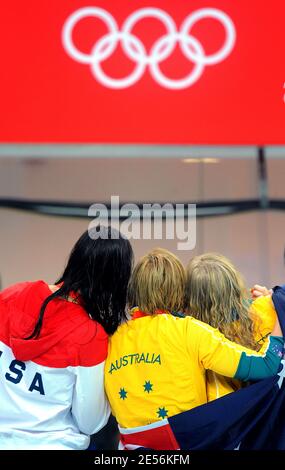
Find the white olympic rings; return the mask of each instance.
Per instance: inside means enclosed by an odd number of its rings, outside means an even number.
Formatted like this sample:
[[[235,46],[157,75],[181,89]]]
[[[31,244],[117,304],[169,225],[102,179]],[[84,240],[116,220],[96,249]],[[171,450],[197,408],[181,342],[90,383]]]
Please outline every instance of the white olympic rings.
[[[147,66],[155,82],[168,89],[184,89],[194,84],[201,76],[206,66],[217,64],[225,59],[231,52],[235,44],[236,32],[234,24],[230,17],[222,11],[214,8],[204,8],[197,10],[186,17],[178,31],[175,22],[170,15],[161,9],[149,7],[140,9],[132,13],[125,21],[119,31],[117,23],[110,13],[100,7],[85,7],[76,11],[69,16],[64,24],[62,32],[62,40],[64,48],[68,55],[78,62],[90,65],[93,75],[103,86],[116,89],[122,89],[134,85],[143,75]],[[101,37],[92,48],[91,53],[87,54],[79,50],[74,44],[72,37],[74,28],[79,21],[89,17],[98,18],[104,22],[108,30],[107,34]],[[216,52],[206,56],[204,49],[199,40],[191,34],[192,27],[199,21],[208,18],[218,20],[224,28],[226,35],[223,46]],[[167,78],[160,69],[160,63],[169,57],[178,43],[181,51],[187,59],[195,64],[188,76],[180,79]],[[123,78],[111,78],[103,71],[101,63],[112,55],[120,41],[125,55],[136,64],[131,74]],[[131,33],[136,23],[146,18],[155,18],[163,24],[167,32],[153,44],[148,54],[140,38]]]

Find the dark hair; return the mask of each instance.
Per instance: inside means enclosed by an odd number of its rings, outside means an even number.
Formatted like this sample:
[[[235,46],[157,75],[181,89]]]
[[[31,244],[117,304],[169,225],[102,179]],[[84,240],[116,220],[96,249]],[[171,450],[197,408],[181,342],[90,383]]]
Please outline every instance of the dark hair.
[[[126,301],[128,284],[133,264],[133,252],[130,242],[118,231],[110,227],[98,226],[83,233],[72,249],[65,269],[62,275],[55,283],[60,286],[58,290],[47,297],[43,303],[33,333],[27,339],[37,338],[40,333],[46,308],[49,302],[57,298],[68,299],[70,293],[75,293],[78,297],[82,306],[92,319],[100,323],[108,334],[113,334],[123,320],[127,319],[126,310]]]

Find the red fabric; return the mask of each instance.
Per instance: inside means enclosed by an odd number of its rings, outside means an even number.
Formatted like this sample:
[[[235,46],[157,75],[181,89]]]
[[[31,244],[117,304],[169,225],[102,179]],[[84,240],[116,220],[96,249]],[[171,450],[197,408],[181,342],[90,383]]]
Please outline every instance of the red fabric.
[[[41,281],[18,284],[7,289],[0,293],[0,312],[1,316],[0,329],[0,340],[12,349],[16,358],[23,361],[31,360],[38,364],[49,367],[92,366],[99,364],[107,358],[108,337],[102,326],[90,318],[86,312],[80,305],[60,299],[54,299],[47,306],[40,335],[38,339],[27,340],[23,339],[32,333],[39,314],[42,303],[51,293],[47,284]]]
[[[126,449],[128,445],[136,445],[147,448],[155,450],[178,450],[179,446],[177,442],[169,424],[159,427],[135,433],[129,434],[120,434],[120,438],[121,442]]]
[[[1,5],[0,42],[1,46],[0,137],[1,143],[33,143],[136,144],[269,145],[284,145],[284,48],[284,26],[285,0],[264,1],[260,0],[155,0],[51,0],[3,1]],[[114,89],[101,85],[92,72],[89,64],[78,63],[66,53],[61,39],[63,26],[71,14],[86,6],[98,6],[111,14],[121,31],[122,25],[135,11],[148,6],[158,7],[171,16],[178,30],[185,19],[194,12],[205,7],[216,8],[226,13],[234,23],[236,31],[236,42],[232,51],[225,59],[213,66],[206,66],[199,80],[191,86],[178,90],[164,88],[153,79],[148,66],[139,81],[124,89]],[[79,50],[89,54],[109,30],[101,19],[89,17],[76,24],[74,31],[74,41]],[[220,50],[225,41],[225,30],[219,21],[207,18],[194,24],[193,33],[207,56]],[[98,64],[109,77],[120,78],[129,76],[140,62],[129,58],[120,44],[104,61],[104,54],[113,43],[109,40],[99,60]],[[189,39],[186,44],[189,51],[186,57],[177,41],[172,53],[162,61],[155,62],[169,78],[185,78],[199,62],[187,59],[195,49]],[[134,25],[134,32],[149,53],[154,45],[166,32],[162,22],[148,16]],[[143,55],[132,42],[133,55]],[[163,54],[172,43],[166,42],[164,49],[159,50],[158,55]]]
[[[138,308],[134,308],[132,311],[132,318],[133,320],[136,319],[151,315],[152,314],[150,314],[143,312]],[[161,314],[168,314],[170,313],[166,310],[159,310],[159,309],[155,311],[154,315]]]

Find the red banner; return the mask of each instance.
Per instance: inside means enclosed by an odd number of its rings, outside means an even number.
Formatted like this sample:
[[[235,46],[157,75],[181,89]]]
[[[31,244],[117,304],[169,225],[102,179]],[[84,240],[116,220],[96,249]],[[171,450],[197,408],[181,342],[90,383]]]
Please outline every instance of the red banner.
[[[2,3],[0,35],[1,49],[1,111],[0,142],[75,143],[237,144],[285,144],[284,95],[285,67],[284,25],[285,5],[284,0],[269,2],[254,0],[197,0],[187,1],[139,0],[91,1],[67,0],[30,0],[26,2],[18,1]]]

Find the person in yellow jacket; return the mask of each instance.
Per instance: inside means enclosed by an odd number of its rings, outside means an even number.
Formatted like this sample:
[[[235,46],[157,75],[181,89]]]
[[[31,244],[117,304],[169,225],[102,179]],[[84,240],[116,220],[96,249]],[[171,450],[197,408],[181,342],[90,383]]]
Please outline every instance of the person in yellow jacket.
[[[278,320],[264,350],[260,353],[228,340],[218,329],[189,316],[183,318],[172,313],[182,311],[184,304],[185,271],[179,260],[172,253],[158,248],[142,258],[135,267],[129,286],[129,305],[133,308],[130,320],[122,324],[109,340],[108,356],[105,366],[105,387],[112,411],[119,424],[120,432],[126,436],[130,430],[150,425],[158,421],[198,406],[207,402],[206,371],[212,370],[223,376],[232,377],[243,381],[260,379],[276,374],[279,367],[284,343]]]
[[[270,292],[263,288],[262,293],[267,295],[257,297],[261,292],[261,286],[256,286],[256,299],[252,304],[249,298],[249,293],[245,286],[242,276],[230,260],[220,254],[214,253],[207,253],[193,258],[187,267],[186,294],[186,308],[188,314],[216,328],[230,340],[257,351],[262,351],[267,345],[266,339],[273,330],[276,319],[276,313],[271,298]],[[242,382],[222,376],[212,371],[207,371],[207,400],[211,401],[241,388]]]

